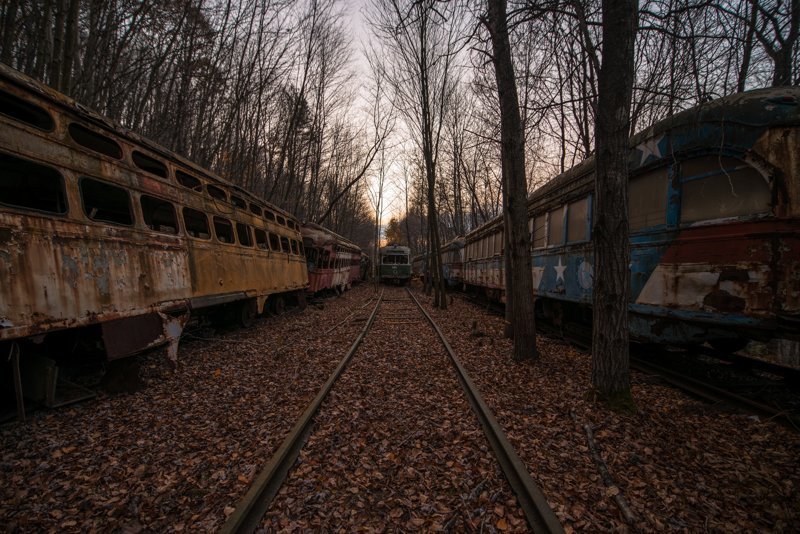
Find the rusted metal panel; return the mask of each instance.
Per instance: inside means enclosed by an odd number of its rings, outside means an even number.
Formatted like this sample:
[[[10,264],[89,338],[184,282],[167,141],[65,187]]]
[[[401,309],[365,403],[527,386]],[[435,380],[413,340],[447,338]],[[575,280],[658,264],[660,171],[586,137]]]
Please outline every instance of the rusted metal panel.
[[[104,322],[102,326],[103,340],[109,361],[121,358],[140,352],[148,347],[156,345],[163,341],[162,319],[158,314],[152,313],[133,317]]]

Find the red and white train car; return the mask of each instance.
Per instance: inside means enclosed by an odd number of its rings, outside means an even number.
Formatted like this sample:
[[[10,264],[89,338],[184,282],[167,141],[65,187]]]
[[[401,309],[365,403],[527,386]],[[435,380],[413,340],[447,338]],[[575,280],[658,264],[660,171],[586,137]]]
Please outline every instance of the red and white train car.
[[[309,283],[308,290],[311,294],[326,290],[333,290],[339,293],[350,288],[353,282],[360,279],[361,255],[361,248],[339,235],[315,223],[305,222],[301,229],[307,261]]]

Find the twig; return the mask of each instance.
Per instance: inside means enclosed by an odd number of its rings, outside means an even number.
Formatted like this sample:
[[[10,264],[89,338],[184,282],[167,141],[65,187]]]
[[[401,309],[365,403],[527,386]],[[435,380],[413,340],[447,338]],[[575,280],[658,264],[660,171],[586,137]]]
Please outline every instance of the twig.
[[[603,481],[603,482],[612,494],[615,502],[621,511],[626,521],[631,527],[638,521],[622,493],[620,488],[615,484],[610,474],[606,464],[598,453],[594,440],[592,426],[588,423],[581,425],[575,413],[571,411],[570,414],[577,425],[582,427],[586,434],[590,452]]]

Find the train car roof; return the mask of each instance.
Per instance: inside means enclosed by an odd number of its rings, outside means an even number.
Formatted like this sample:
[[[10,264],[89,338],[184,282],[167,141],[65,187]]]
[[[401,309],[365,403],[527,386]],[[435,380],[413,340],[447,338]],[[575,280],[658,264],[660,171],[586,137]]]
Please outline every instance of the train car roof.
[[[776,127],[800,124],[800,87],[775,87],[738,93],[710,101],[672,115],[636,133],[629,139],[629,169],[634,172],[662,161],[664,156],[689,151],[698,147],[690,142],[681,144],[674,139],[662,140],[674,132],[695,134],[691,137],[697,141],[708,142],[701,125],[711,123],[747,126],[755,128],[770,126]],[[543,198],[592,173],[596,161],[593,155],[550,180],[531,193],[528,198],[528,210]],[[467,234],[467,241],[498,231],[502,225],[503,219],[501,214]],[[661,157],[654,160],[648,158],[643,144],[647,142],[653,143],[658,138],[658,145],[663,145]]]
[[[0,62],[0,77],[13,84],[48,101],[53,105],[64,109],[76,115],[95,126],[110,132],[117,136],[163,157],[174,161],[205,178],[224,186],[236,193],[249,199],[266,205],[271,210],[283,216],[299,221],[293,214],[261,198],[240,186],[225,179],[209,170],[137,133],[118,122],[78,102],[72,98]]]
[[[301,234],[304,238],[309,238],[316,245],[326,245],[333,244],[342,245],[351,249],[361,251],[360,247],[338,234],[314,222],[306,221],[301,225]]]
[[[404,253],[410,255],[410,247],[394,244],[390,244],[380,248],[379,251],[380,254],[387,253],[396,253],[400,254]]]

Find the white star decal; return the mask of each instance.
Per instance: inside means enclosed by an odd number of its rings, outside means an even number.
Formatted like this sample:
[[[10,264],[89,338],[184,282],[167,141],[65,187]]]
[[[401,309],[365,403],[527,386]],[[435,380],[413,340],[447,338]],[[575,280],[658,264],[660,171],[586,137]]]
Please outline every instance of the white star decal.
[[[567,267],[566,266],[562,264],[561,258],[559,256],[558,264],[557,266],[553,266],[556,272],[556,281],[558,282],[559,280],[564,281],[564,273]]]
[[[644,164],[648,157],[652,155],[657,158],[662,157],[661,151],[659,145],[664,136],[663,134],[661,135],[647,140],[636,147],[642,153],[641,157],[640,164]]]

